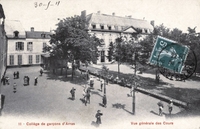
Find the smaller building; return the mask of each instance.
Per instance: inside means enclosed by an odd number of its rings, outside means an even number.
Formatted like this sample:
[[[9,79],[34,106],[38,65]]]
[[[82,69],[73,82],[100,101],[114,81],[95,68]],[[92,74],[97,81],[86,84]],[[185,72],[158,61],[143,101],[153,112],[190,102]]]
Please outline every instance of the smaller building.
[[[7,61],[7,65],[8,67],[17,66],[36,65],[39,65],[43,64],[44,60],[42,56],[45,52],[43,49],[48,43],[49,45],[50,36],[50,32],[36,31],[35,31],[33,27],[32,27],[30,31],[25,31],[20,21],[12,20],[14,21],[7,21],[6,28],[5,27],[7,37],[8,39],[8,44]]]

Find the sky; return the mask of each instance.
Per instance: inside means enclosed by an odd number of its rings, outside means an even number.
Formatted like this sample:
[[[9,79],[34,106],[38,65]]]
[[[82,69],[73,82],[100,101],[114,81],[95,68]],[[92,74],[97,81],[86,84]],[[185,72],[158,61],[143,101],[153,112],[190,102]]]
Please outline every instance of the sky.
[[[172,29],[177,28],[183,31],[183,32],[187,32],[187,28],[190,27],[192,28],[197,27],[195,31],[200,32],[200,0],[0,0],[1,5],[2,4],[6,18],[6,20],[19,20],[23,25],[25,30],[28,31],[32,27],[34,27],[36,31],[49,31],[56,28],[56,24],[60,21],[57,19],[62,19],[68,17],[81,14],[81,11],[86,10],[86,14],[97,13],[98,10],[103,14],[110,14],[111,16],[114,11],[116,16],[122,16],[122,17],[131,15],[133,19],[134,18],[139,19],[144,19],[148,21],[155,20],[155,25],[159,25],[163,23],[167,27]]]

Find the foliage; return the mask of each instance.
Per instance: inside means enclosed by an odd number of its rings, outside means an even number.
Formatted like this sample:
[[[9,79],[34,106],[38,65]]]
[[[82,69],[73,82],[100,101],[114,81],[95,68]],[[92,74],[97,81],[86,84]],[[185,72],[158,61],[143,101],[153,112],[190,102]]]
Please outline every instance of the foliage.
[[[109,61],[111,61],[115,58],[113,57],[114,55],[114,46],[113,42],[110,42],[108,50],[108,56],[107,57]]]
[[[97,50],[97,46],[98,46],[100,42],[99,39],[94,36],[89,35],[82,25],[85,21],[79,16],[74,16],[76,17],[71,17],[61,20],[60,21],[57,25],[58,26],[56,30],[54,36],[53,34],[50,41],[52,46],[53,46],[52,53],[56,56],[63,59],[68,59],[71,61],[75,60],[79,60],[83,62],[88,61],[93,61],[93,62],[97,59],[98,55]]]
[[[199,54],[200,48],[200,33],[196,33],[196,27],[192,28],[188,27],[188,33],[184,33],[180,30],[177,28],[172,29],[172,30],[166,27],[162,24],[158,26],[155,26],[153,32],[152,32],[144,38],[141,40],[139,40],[139,39],[141,35],[139,30],[138,33],[136,33],[132,34],[132,35],[129,41],[128,41],[122,36],[116,39],[115,43],[114,44],[113,59],[119,62],[127,63],[132,64],[136,57],[137,62],[144,65],[148,63],[150,56],[158,35],[175,41],[183,45],[186,45],[191,48],[189,49],[195,52],[197,59],[198,68],[197,66],[197,72],[200,72],[200,52]],[[137,48],[135,43],[138,43],[140,46],[141,47]],[[135,51],[137,54],[135,57],[134,55]]]
[[[199,68],[200,62],[200,53],[199,55],[200,47],[200,34],[195,32],[196,27],[192,28],[188,27],[188,33],[184,33],[180,30],[177,28],[175,28],[171,30],[163,25],[163,24],[160,25],[155,27],[153,32],[141,41],[140,44],[142,46],[141,53],[143,53],[144,54],[139,54],[140,57],[138,58],[143,59],[142,63],[148,62],[149,57],[154,45],[156,37],[159,35],[163,37],[168,38],[177,42],[183,45],[186,45],[191,48],[189,49],[195,52],[197,59],[198,68],[197,66],[197,72],[200,72],[200,66]]]
[[[79,16],[75,16],[73,17],[69,17],[59,21],[56,28],[55,32],[56,33],[51,36],[50,44],[52,45],[46,50],[49,50],[52,59],[61,60],[67,62],[71,62],[74,66],[74,61],[77,60],[82,62],[86,62],[86,61],[95,63],[98,57],[98,53],[97,46],[99,46],[101,41],[96,37],[94,35],[90,36],[86,30],[85,31],[84,25],[86,24],[86,20],[82,18]],[[66,63],[65,63],[61,65],[66,65]]]

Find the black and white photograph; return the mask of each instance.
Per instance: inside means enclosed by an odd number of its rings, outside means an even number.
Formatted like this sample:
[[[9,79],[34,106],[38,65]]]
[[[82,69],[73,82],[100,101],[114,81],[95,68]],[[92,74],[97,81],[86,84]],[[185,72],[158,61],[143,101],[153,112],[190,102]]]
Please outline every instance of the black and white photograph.
[[[0,129],[118,129],[200,129],[200,17],[200,0],[88,0],[0,0],[0,118]]]

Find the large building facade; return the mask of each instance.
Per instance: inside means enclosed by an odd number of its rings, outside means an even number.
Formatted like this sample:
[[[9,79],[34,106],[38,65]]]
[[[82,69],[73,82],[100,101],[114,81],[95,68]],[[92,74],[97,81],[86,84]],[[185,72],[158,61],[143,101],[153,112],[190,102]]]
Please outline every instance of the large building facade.
[[[0,5],[0,111],[2,108],[2,100],[1,89],[4,76],[4,75],[6,71],[6,67],[7,63],[6,65],[7,51],[7,40],[5,30],[4,28],[5,24],[5,17],[3,8],[1,4]]]
[[[98,64],[111,62],[106,58],[108,54],[108,50],[110,42],[115,42],[115,39],[121,36],[125,36],[129,39],[128,40],[131,38],[131,34],[134,33],[138,33],[138,29],[140,32],[141,37],[143,37],[146,35],[150,34],[153,30],[153,26],[148,21],[144,20],[131,18],[131,16],[125,17],[116,16],[114,12],[112,15],[102,14],[101,14],[99,10],[97,13],[93,13],[88,15],[86,15],[86,11],[82,11],[81,13],[81,17],[86,19],[87,24],[85,27],[91,35],[96,35],[99,39],[103,39],[103,41],[104,41],[102,46],[98,48],[99,54],[100,55],[98,60],[97,63]]]
[[[17,66],[37,65],[40,65],[44,63],[44,58],[42,55],[46,52],[42,49],[48,44],[49,44],[50,36],[50,32],[35,31],[33,27],[32,27],[30,31],[25,31],[20,21],[7,21],[6,28],[6,34],[8,39],[7,65],[8,67]]]

